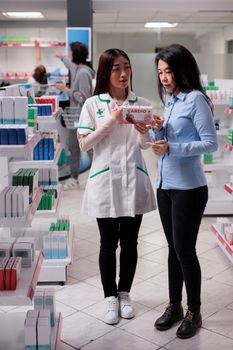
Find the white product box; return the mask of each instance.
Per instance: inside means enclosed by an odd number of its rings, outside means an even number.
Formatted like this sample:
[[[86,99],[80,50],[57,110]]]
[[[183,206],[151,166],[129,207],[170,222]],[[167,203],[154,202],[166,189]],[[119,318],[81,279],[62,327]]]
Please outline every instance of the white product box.
[[[64,233],[59,233],[58,235],[57,233],[58,239],[58,251],[59,259],[63,259],[67,257],[67,235]]]
[[[47,318],[49,321],[50,323],[50,310],[48,309],[42,309],[40,310],[39,311],[39,317],[42,318]]]
[[[58,237],[56,233],[58,232],[54,231],[51,235],[51,243],[52,259],[57,259],[59,258],[58,247]]]
[[[12,243],[6,242],[0,242],[0,258],[10,257],[11,256],[12,248]]]
[[[43,236],[43,248],[44,258],[46,259],[50,259],[52,258],[51,243],[51,236],[50,234],[48,235]]]
[[[26,350],[27,348],[27,347],[31,349],[37,349],[37,318],[31,318],[31,317],[25,319],[24,329],[25,345]]]
[[[44,290],[37,290],[37,288],[34,294],[34,309],[36,310],[40,310],[44,308]]]
[[[14,97],[9,96],[7,97],[3,97],[2,102],[2,114],[3,124],[10,124],[14,123]]]
[[[44,317],[40,317],[38,318],[37,327],[37,336],[38,350],[51,349],[50,345],[51,341],[51,330],[50,323],[48,319]]]
[[[14,108],[15,124],[27,124],[28,105],[28,100],[26,96],[16,96],[14,100]]]
[[[53,185],[57,185],[59,181],[58,178],[58,173],[57,169],[53,168],[50,168],[50,184]]]
[[[35,255],[35,238],[33,237],[18,237],[16,242],[19,243],[27,243],[31,244],[32,254],[32,261],[34,261]]]
[[[13,192],[15,191],[16,187],[9,187],[11,188],[7,191],[6,196],[6,217],[13,217],[12,209],[13,205],[12,198],[13,200]]]
[[[15,242],[12,248],[12,254],[14,257],[18,257],[18,256],[22,258],[22,267],[31,267],[32,265],[32,247],[31,243],[19,243]]]
[[[8,191],[12,187],[8,186],[4,188],[0,193],[0,217],[6,217],[6,195]]]
[[[124,122],[132,124],[135,123],[139,123],[150,124],[153,119],[152,112],[152,106],[133,106],[127,105],[129,106],[122,106]]]
[[[54,327],[55,325],[55,293],[54,289],[49,288],[44,291],[44,309],[46,309],[50,310],[50,323],[51,327]]]
[[[38,310],[32,309],[34,310],[28,310],[26,316],[26,318],[38,318],[39,314],[39,310]]]
[[[20,192],[18,194],[18,215],[19,217],[23,217],[28,209],[29,205],[29,186],[20,186],[21,188]]]
[[[50,183],[50,169],[48,168],[43,168],[43,173],[42,171],[43,176],[42,174],[43,178],[42,179],[43,185],[49,185]]]
[[[12,195],[12,215],[13,217],[17,217],[19,216],[18,213],[18,196],[21,191],[21,186],[17,186],[14,191]]]

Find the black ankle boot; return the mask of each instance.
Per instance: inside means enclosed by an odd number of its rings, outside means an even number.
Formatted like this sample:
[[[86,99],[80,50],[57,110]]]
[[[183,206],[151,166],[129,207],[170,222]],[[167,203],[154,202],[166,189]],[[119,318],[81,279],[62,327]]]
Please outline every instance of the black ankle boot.
[[[183,319],[183,309],[181,304],[179,303],[172,303],[168,305],[163,315],[157,319],[154,325],[156,329],[161,330],[168,330],[174,323],[179,321]]]
[[[182,338],[189,338],[195,335],[196,332],[198,328],[200,328],[202,324],[202,319],[200,311],[192,312],[188,310],[183,321],[178,329],[176,333],[177,337]]]

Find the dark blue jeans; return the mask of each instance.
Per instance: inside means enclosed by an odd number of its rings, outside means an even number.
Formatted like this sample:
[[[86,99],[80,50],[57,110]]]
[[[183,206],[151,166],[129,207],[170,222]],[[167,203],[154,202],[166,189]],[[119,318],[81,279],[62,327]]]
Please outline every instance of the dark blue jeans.
[[[183,282],[185,282],[187,297],[187,303],[189,311],[195,311],[200,309],[201,301],[201,271],[199,262],[196,253],[196,242],[200,224],[208,198],[208,190],[207,186],[201,187],[189,190],[169,190],[157,189],[157,199],[159,212],[161,220],[168,244],[169,252],[168,261],[169,294],[170,302],[181,302],[182,298],[182,292]]]
[[[113,296],[117,296],[118,292],[121,291],[129,292],[132,284],[136,269],[137,261],[137,243],[138,235],[142,219],[142,215],[137,215],[133,217],[103,218],[97,218],[97,221],[100,233],[100,242],[99,265],[102,283],[105,297]],[[118,242],[120,242],[120,263],[119,282],[117,287],[116,278],[116,250],[118,246]]]

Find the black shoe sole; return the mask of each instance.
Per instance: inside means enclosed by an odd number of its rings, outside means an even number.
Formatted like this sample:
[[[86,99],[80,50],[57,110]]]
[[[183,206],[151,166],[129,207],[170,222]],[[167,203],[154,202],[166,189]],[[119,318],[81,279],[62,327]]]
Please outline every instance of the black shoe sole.
[[[160,326],[155,324],[154,326],[157,330],[161,331],[165,331],[169,329],[178,322],[184,319],[182,318],[184,317],[183,314],[182,316],[176,319],[171,325],[163,327],[164,326]]]
[[[202,320],[198,325],[195,331],[196,332],[194,332],[191,334],[186,335],[184,334],[185,335],[179,334],[181,335],[177,334],[176,335],[177,337],[181,339],[187,339],[193,337],[195,335],[199,328],[201,328],[202,324]]]

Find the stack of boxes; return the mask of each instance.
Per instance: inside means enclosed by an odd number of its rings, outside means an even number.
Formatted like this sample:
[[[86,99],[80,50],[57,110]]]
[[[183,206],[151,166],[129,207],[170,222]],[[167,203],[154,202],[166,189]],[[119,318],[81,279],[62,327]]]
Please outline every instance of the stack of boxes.
[[[228,132],[227,141],[229,145],[233,146],[233,130],[231,129],[229,129]]]
[[[6,186],[0,193],[0,216],[1,218],[12,217],[24,217],[29,207],[29,186]]]
[[[38,190],[39,174],[39,170],[37,169],[27,168],[29,169],[20,168],[12,177],[12,185],[15,186],[29,186],[29,191],[30,203],[34,199],[36,194]]]
[[[45,259],[63,259],[67,257],[68,255],[68,248],[69,236],[70,224],[68,219],[64,218],[65,219],[58,220],[58,222],[57,223],[53,223],[50,225],[49,234],[44,236],[43,239],[43,254],[44,252]]]
[[[54,327],[56,322],[55,313],[55,298],[53,289],[36,289],[34,296],[34,310],[29,310],[27,313],[24,326],[25,342],[25,349],[27,350],[31,349],[46,350],[51,350],[51,327]]]
[[[218,231],[225,239],[230,245],[233,245],[233,223],[230,222],[228,218],[224,217],[218,217],[216,220],[217,229]]]
[[[39,142],[35,147],[33,153],[33,160],[53,160],[54,158],[54,138],[48,137],[44,137],[44,138],[39,141]]]

